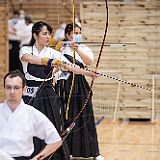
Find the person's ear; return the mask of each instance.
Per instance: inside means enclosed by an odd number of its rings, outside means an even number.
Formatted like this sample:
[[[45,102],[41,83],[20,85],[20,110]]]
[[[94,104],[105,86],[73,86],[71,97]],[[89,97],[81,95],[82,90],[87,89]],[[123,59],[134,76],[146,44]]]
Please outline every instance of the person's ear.
[[[35,40],[37,39],[37,35],[34,33],[33,32],[33,36]]]
[[[66,38],[69,39],[70,39],[70,34],[68,33],[66,33]]]
[[[23,91],[23,95],[26,91],[26,86],[22,89]]]

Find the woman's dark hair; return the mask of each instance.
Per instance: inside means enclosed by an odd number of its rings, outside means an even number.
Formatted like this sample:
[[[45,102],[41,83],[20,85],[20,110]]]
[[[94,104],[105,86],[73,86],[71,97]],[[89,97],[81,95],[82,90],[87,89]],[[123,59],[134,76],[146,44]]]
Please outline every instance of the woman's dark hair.
[[[13,78],[16,77],[20,77],[22,80],[22,87],[24,88],[26,84],[26,80],[23,74],[18,70],[14,70],[9,72],[5,75],[4,80],[4,87],[5,85],[5,81],[7,77]]]
[[[52,31],[52,27],[48,24],[42,21],[39,21],[35,23],[32,28],[32,36],[31,40],[29,44],[29,46],[33,46],[35,43],[35,39],[33,35],[35,33],[38,37],[38,35],[41,31],[44,25],[45,26],[46,26],[48,31],[49,31],[51,35]]]
[[[65,36],[66,38],[66,34],[71,34],[71,33],[73,30],[73,23],[69,23],[69,25],[68,23],[65,29]],[[81,31],[81,28],[78,24],[74,24],[74,27],[78,27]]]

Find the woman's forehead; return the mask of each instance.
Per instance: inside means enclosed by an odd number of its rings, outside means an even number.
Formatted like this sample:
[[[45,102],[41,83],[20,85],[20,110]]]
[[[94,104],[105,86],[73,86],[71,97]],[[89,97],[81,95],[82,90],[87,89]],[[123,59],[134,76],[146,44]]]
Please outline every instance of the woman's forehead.
[[[44,25],[41,29],[41,32],[49,32],[47,28],[48,27]]]
[[[75,31],[80,31],[80,28],[79,27],[75,27]]]

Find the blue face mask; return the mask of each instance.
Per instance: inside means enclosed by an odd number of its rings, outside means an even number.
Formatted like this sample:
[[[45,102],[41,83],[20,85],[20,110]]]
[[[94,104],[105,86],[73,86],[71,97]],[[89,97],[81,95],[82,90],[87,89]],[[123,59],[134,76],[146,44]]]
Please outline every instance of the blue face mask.
[[[17,18],[13,18],[12,23],[13,21],[13,25],[17,24],[18,20]]]
[[[74,42],[80,44],[81,40],[81,34],[75,34],[74,37]]]

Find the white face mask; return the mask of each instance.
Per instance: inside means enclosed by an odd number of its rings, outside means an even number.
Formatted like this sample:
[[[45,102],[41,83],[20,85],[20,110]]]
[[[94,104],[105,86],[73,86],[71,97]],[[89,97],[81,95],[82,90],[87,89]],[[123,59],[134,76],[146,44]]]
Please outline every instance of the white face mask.
[[[21,20],[24,19],[25,16],[24,15],[20,15],[20,18]]]
[[[81,34],[74,34],[74,39],[73,37],[74,42],[80,44],[81,40],[82,39]]]

